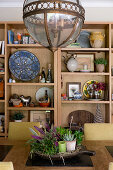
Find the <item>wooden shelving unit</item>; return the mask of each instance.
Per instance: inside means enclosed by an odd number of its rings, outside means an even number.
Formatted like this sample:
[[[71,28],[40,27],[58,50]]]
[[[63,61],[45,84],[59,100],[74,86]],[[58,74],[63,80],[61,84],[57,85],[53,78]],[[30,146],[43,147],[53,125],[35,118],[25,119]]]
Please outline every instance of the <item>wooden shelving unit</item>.
[[[107,23],[101,22],[103,23],[93,22],[85,22],[84,27],[83,25],[83,30],[92,31],[101,32],[106,35],[105,36],[105,40],[102,46],[102,48],[78,48],[74,47],[64,48],[58,49],[58,75],[58,121],[59,119],[58,125],[64,126],[68,126],[67,122],[69,113],[75,110],[87,110],[95,114],[97,104],[101,105],[103,115],[106,123],[111,121],[113,119],[111,119],[113,112],[111,97],[111,93],[113,93],[113,91],[112,86],[113,86],[112,82],[113,76],[111,76],[111,67],[113,63],[112,59],[113,57],[112,55],[113,51],[113,23]],[[81,82],[81,87],[83,87],[84,83],[88,81],[89,80],[96,80],[100,82],[104,82],[107,84],[108,94],[108,100],[97,101],[93,100],[94,101],[82,100],[62,101],[61,98],[61,93],[67,93],[66,88],[66,83],[69,82]],[[62,57],[62,56],[66,56],[66,54],[76,54],[79,53],[86,54],[90,53],[95,54],[95,58],[101,57],[99,56],[106,58],[108,62],[105,72],[101,73],[96,72],[86,72],[88,73],[80,72],[70,72],[66,69],[66,65],[62,62],[64,61]],[[61,78],[60,78],[62,75],[62,81]],[[62,85],[63,87],[60,86]]]
[[[104,114],[105,122],[112,122],[113,106],[113,102],[111,99],[111,95],[113,92],[113,76],[111,76],[111,66],[113,66],[113,23],[104,22],[100,23],[96,22],[85,22],[84,27],[83,25],[83,30],[93,31],[97,31],[102,32],[105,36],[105,40],[102,48],[59,48],[54,54],[49,50],[45,48],[38,44],[7,44],[7,31],[13,29],[13,31],[22,33],[26,31],[25,27],[23,22],[0,22],[0,40],[5,40],[5,55],[0,55],[0,59],[4,59],[5,67],[5,72],[0,73],[0,76],[4,77],[5,87],[5,93],[4,100],[0,100],[0,104],[1,110],[5,112],[5,132],[0,134],[0,136],[7,136],[9,119],[10,115],[19,110],[25,112],[26,119],[23,121],[29,121],[28,118],[29,112],[32,110],[49,110],[54,112],[54,122],[55,126],[59,125],[63,126],[67,126],[67,119],[70,112],[78,109],[82,109],[90,111],[95,114],[96,106],[99,103],[102,107],[102,113]],[[47,64],[51,62],[52,66],[54,81],[53,83],[38,83],[37,81],[25,82],[21,82],[17,81],[16,83],[9,83],[9,79],[11,76],[10,71],[9,73],[8,63],[10,55],[18,50],[26,50],[31,52],[37,56],[40,62],[41,67],[43,66],[47,68]],[[81,82],[81,86],[87,81],[92,79],[97,80],[101,82],[105,82],[108,86],[108,100],[98,101],[89,101],[85,100],[79,101],[61,101],[61,93],[66,93],[66,82]],[[84,72],[76,72],[72,73],[67,71],[66,66],[65,69],[62,60],[62,53],[66,54],[67,52],[72,53],[94,53],[97,57],[100,55],[106,58],[108,62],[108,64],[104,73],[92,72],[82,73]],[[48,87],[54,89],[54,107],[24,107],[17,108],[15,107],[9,107],[9,100],[11,96],[16,93],[19,95],[31,96],[32,100],[36,101],[35,92],[42,87]],[[61,88],[61,75],[63,82],[63,88]]]
[[[57,121],[58,123],[57,116],[57,51],[53,53],[49,50],[38,44],[8,44],[8,40],[7,33],[8,30],[12,30],[15,32],[15,36],[17,32],[23,33],[27,32],[23,22],[0,22],[0,40],[4,40],[5,42],[5,55],[0,55],[0,60],[4,58],[5,72],[0,72],[0,76],[4,77],[4,79],[5,85],[4,83],[5,93],[4,100],[0,100],[0,108],[5,114],[5,131],[4,133],[0,133],[0,137],[1,136],[7,137],[8,133],[8,125],[11,120],[10,121],[10,116],[16,111],[23,111],[25,118],[23,121],[30,121],[30,111],[51,111],[50,114],[53,114],[52,119],[54,119],[54,125],[57,126]],[[47,71],[48,65],[50,62],[52,66],[52,69],[53,83],[38,83],[38,78],[35,80],[28,82],[16,81],[16,83],[9,83],[9,79],[12,76],[9,70],[9,66],[8,65],[9,61],[9,57],[16,51],[18,51],[19,50],[26,50],[34,54],[34,55],[38,57],[40,64],[40,73],[43,66],[44,68],[45,66],[46,73],[47,75]],[[15,93],[19,95],[30,96],[34,102],[38,102],[36,100],[36,93],[40,87],[41,88],[44,87],[53,88],[53,94],[52,99],[53,97],[52,107],[9,107],[9,100],[11,96]],[[14,76],[13,79],[15,79]]]

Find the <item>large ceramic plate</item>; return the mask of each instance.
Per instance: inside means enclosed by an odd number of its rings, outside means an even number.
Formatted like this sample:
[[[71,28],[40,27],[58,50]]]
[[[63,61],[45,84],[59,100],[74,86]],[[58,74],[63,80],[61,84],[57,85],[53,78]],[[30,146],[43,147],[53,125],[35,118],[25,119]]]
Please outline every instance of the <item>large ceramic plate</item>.
[[[98,81],[94,80],[90,80],[86,82],[83,87],[83,93],[86,98],[89,98],[89,94],[88,93],[89,89],[91,89],[91,87],[95,82],[98,83]],[[101,93],[99,94],[102,94],[102,90],[98,91]]]
[[[51,89],[47,87],[43,87],[39,89],[36,93],[36,99],[39,103],[39,99],[45,96],[45,90],[47,90],[48,98],[49,96],[51,100],[53,97],[53,89]]]
[[[18,51],[14,53],[10,56],[9,61],[9,68],[11,72],[14,76],[15,77],[20,80],[24,81],[28,81],[34,79],[36,77],[40,70],[40,64],[38,58],[33,54],[28,51]]]

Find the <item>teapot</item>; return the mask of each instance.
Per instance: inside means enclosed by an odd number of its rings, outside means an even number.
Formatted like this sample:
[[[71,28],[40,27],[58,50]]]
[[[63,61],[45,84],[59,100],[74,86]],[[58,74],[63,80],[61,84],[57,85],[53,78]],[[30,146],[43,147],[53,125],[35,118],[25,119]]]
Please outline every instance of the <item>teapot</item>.
[[[74,99],[81,100],[82,98],[82,94],[80,92],[76,91],[74,93]]]
[[[77,70],[78,64],[77,60],[76,59],[77,55],[75,53],[74,55],[72,54],[70,58],[66,61],[66,58],[63,56],[65,58],[64,63],[66,64],[67,68],[70,72],[73,72]]]

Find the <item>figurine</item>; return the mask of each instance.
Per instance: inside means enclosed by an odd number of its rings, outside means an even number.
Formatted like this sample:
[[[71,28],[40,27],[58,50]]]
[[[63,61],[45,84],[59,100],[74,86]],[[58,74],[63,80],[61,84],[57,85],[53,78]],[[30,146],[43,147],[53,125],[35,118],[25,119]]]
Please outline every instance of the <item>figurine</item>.
[[[20,98],[23,104],[27,107],[29,104],[31,100],[31,97],[29,96],[25,97],[22,95],[21,94]]]

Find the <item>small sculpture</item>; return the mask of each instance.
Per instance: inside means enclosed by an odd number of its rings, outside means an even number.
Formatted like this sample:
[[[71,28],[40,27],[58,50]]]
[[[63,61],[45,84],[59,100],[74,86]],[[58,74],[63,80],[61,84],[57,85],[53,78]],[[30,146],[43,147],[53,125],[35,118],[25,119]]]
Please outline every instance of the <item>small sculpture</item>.
[[[23,104],[27,107],[29,104],[31,100],[31,97],[29,96],[25,97],[22,95],[21,94],[20,98]]]
[[[64,61],[65,65],[66,63],[67,69],[71,72],[73,72],[77,70],[78,64],[77,60],[76,59],[77,55],[75,53],[74,55],[72,54],[70,58],[66,61],[66,57],[64,56],[63,56],[65,60]]]

